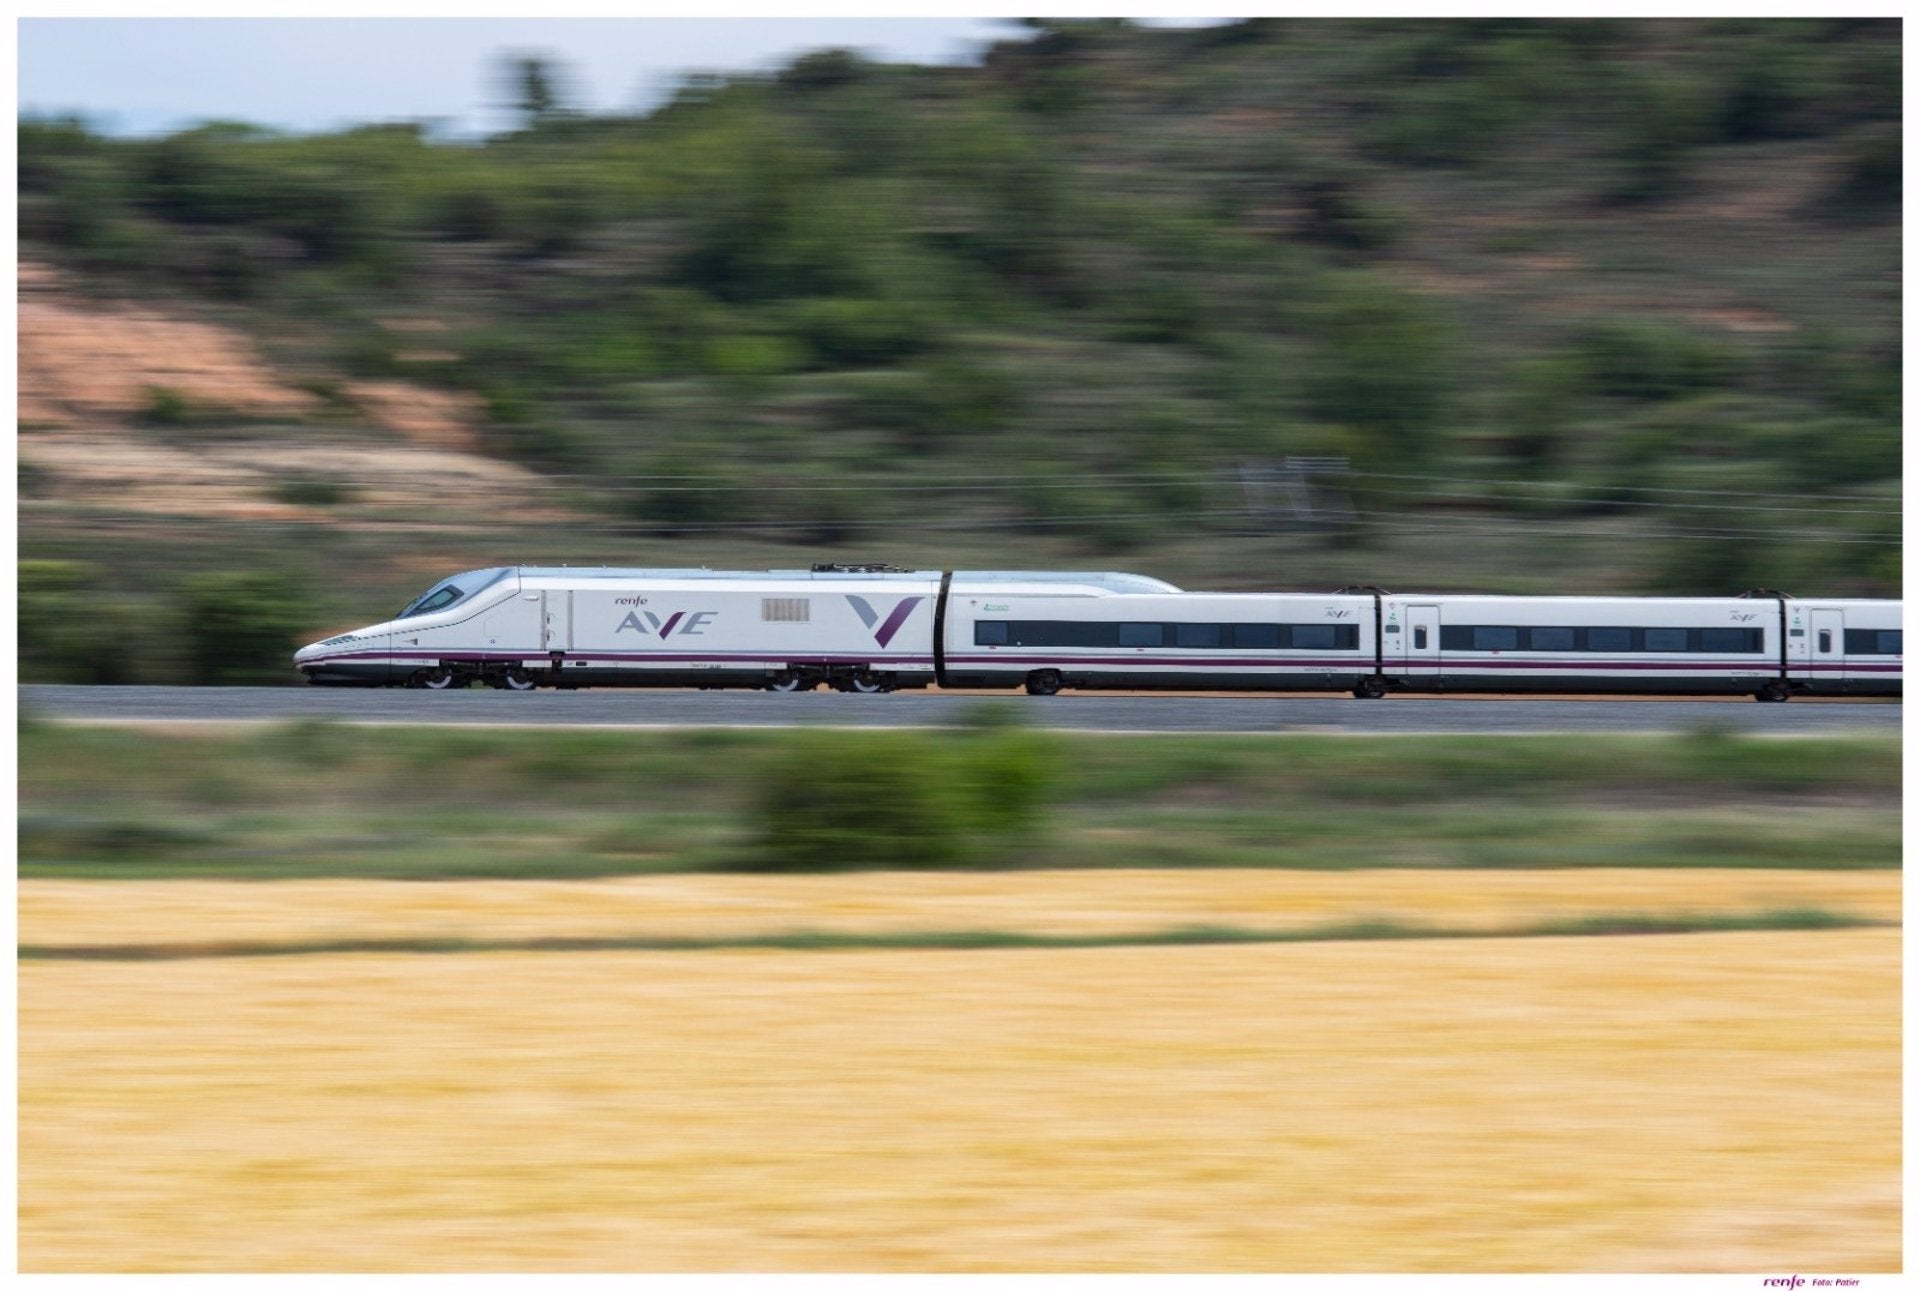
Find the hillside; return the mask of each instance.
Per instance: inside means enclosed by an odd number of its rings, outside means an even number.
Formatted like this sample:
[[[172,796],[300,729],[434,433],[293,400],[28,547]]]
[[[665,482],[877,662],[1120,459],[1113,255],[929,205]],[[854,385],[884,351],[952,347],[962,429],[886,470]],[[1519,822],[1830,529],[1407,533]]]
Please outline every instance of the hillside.
[[[21,125],[22,541],[28,597],[91,594],[119,605],[141,657],[79,664],[56,642],[25,638],[29,675],[181,676],[193,656],[177,617],[191,579],[246,575],[264,599],[291,588],[301,634],[366,620],[441,570],[515,561],[757,565],[856,556],[919,564],[1131,566],[1194,586],[1652,590],[1898,593],[1900,449],[1900,31],[1895,21],[1251,21],[1185,31],[1054,20],[1011,32],[977,67],[925,69],[817,50],[770,76],[695,77],[648,117],[592,116],[568,110],[563,68],[517,66],[522,128],[477,144],[440,140],[409,124],[294,138],[228,122],[157,140],[108,139],[73,121]]]

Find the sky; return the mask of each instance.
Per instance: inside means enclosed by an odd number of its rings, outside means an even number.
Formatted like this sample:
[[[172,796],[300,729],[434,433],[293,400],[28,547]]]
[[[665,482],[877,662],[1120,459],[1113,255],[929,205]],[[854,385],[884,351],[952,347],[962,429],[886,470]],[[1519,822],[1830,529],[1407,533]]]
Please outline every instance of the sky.
[[[845,45],[891,61],[954,63],[975,62],[987,43],[1019,34],[1006,19],[962,18],[327,19],[22,19],[19,24],[19,105],[23,114],[76,114],[112,134],[162,134],[210,119],[239,120],[295,131],[319,131],[367,121],[433,120],[445,134],[480,135],[508,126],[498,72],[502,55],[523,50],[550,55],[563,69],[572,105],[598,111],[646,109],[661,103],[687,71],[770,70],[809,49]]]

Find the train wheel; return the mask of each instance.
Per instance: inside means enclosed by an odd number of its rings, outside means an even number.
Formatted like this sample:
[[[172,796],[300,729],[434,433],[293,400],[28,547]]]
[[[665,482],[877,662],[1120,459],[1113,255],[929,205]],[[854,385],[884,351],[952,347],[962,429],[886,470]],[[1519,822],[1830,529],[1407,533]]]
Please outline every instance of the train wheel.
[[[503,673],[501,680],[503,688],[512,691],[527,691],[535,688],[536,682],[523,671],[516,669]]]
[[[765,684],[764,688],[768,691],[776,693],[794,693],[801,689],[800,678],[796,674],[789,672],[783,672],[769,679]]]
[[[454,683],[454,674],[448,669],[442,667],[429,670],[422,670],[412,675],[407,682],[408,688],[419,688],[435,690],[449,689]]]
[[[1388,691],[1385,681],[1380,677],[1375,675],[1363,677],[1353,691],[1354,697],[1361,699],[1379,699],[1384,697]]]
[[[1049,669],[1036,671],[1028,675],[1025,685],[1027,693],[1031,695],[1045,696],[1057,694],[1064,685],[1059,671]]]
[[[1760,702],[1779,703],[1787,702],[1791,697],[1791,689],[1785,682],[1776,680],[1765,683],[1755,694],[1755,699]]]
[[[860,674],[851,679],[849,688],[853,693],[870,694],[887,692],[893,688],[884,680],[872,674]]]

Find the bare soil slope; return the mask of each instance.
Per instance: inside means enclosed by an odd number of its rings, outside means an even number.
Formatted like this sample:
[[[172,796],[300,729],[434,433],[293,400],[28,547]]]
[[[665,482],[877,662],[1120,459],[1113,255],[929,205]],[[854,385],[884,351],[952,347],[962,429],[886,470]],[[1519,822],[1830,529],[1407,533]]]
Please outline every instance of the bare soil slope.
[[[339,387],[342,402],[360,415],[346,418],[271,365],[244,333],[174,308],[84,298],[57,269],[28,260],[20,266],[19,332],[21,460],[35,475],[33,497],[127,510],[219,518],[331,518],[350,523],[355,512],[316,509],[276,499],[276,485],[290,478],[319,477],[341,483],[360,508],[409,508],[421,504],[424,481],[434,481],[433,500],[457,499],[464,506],[538,513],[545,490],[533,472],[474,453],[476,406],[470,397],[396,381],[349,382]],[[173,400],[186,426],[149,424],[156,400]]]

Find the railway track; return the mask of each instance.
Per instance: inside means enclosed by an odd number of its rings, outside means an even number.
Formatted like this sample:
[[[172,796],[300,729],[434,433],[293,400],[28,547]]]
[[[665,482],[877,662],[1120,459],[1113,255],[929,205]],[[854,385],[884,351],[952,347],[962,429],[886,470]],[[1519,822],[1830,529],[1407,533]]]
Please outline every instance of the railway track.
[[[444,692],[286,687],[132,687],[22,686],[19,693],[24,713],[64,721],[191,724],[312,720],[386,724],[596,727],[925,727],[960,723],[983,704],[1005,704],[1032,726],[1056,730],[1251,733],[1319,730],[1366,734],[1574,733],[1685,731],[1710,726],[1748,734],[1801,735],[1865,731],[1899,732],[1903,707],[1898,701],[1805,700],[1765,706],[1744,698],[1668,700],[1638,698],[1396,697],[1375,701],[1291,695],[1196,696],[1171,694],[1071,693],[1042,699],[1008,694],[911,692],[867,696],[835,693],[773,694],[753,691],[605,690],[512,692],[476,689]]]

